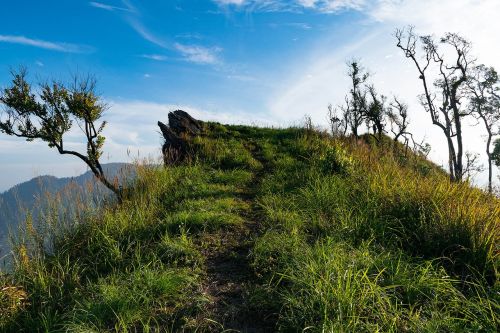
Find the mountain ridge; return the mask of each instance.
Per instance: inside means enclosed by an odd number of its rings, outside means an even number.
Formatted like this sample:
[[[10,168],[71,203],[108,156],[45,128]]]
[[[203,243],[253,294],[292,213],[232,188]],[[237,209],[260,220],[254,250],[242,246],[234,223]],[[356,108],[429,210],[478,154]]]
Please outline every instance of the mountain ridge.
[[[68,197],[73,197],[79,194],[86,194],[85,187],[91,184],[96,191],[94,194],[104,194],[108,195],[111,193],[95,179],[91,171],[86,171],[80,175],[72,177],[57,177],[53,175],[43,175],[35,177],[27,181],[17,184],[0,194],[0,257],[5,253],[9,251],[8,242],[8,235],[9,231],[15,231],[17,227],[25,218],[28,211],[37,216],[45,203],[43,197],[53,196],[65,190],[69,190]],[[118,175],[123,170],[131,166],[129,163],[109,163],[102,166],[111,179]]]

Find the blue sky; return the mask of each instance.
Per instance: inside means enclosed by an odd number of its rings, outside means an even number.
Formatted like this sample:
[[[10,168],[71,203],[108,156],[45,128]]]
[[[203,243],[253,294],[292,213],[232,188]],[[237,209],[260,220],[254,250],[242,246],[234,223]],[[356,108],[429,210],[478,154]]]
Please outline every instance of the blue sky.
[[[498,67],[499,44],[497,16],[500,11],[499,0],[289,0],[173,0],[169,1],[137,0],[68,1],[64,0],[31,1],[19,0],[4,2],[0,14],[0,87],[9,83],[9,69],[21,65],[28,67],[32,81],[37,82],[49,78],[68,79],[74,74],[92,73],[98,78],[98,90],[111,107],[106,117],[109,121],[105,161],[129,161],[138,156],[155,158],[159,156],[160,139],[156,127],[156,120],[166,120],[168,111],[182,107],[200,118],[235,123],[250,123],[283,126],[296,123],[307,113],[317,124],[325,124],[327,103],[340,103],[346,91],[345,60],[358,56],[374,74],[374,82],[384,94],[395,93],[405,98],[410,105],[415,130],[419,137],[432,141],[440,139],[439,133],[430,128],[427,117],[415,102],[419,91],[418,80],[409,80],[414,70],[398,52],[391,35],[395,28],[408,24],[415,24],[419,32],[457,31],[471,39],[483,62]],[[27,143],[0,134],[0,191],[41,174],[73,176],[86,170],[80,161],[58,155],[41,143]],[[439,163],[445,156],[443,148],[435,144],[432,157]],[[78,133],[70,133],[70,142],[76,149],[81,148]],[[481,150],[482,137],[471,140],[471,150]]]
[[[287,72],[289,62],[302,56],[311,48],[318,34],[336,25],[340,26],[354,18],[358,13],[346,13],[342,15],[322,15],[316,11],[299,7],[270,12],[266,9],[255,9],[234,5],[220,5],[218,1],[112,1],[95,2],[83,1],[23,1],[9,2],[1,13],[0,50],[0,73],[7,73],[10,67],[22,64],[31,68],[31,72],[43,77],[56,75],[63,77],[75,72],[91,72],[99,78],[100,86],[106,96],[123,97],[164,102],[204,101],[208,103],[218,103],[223,100],[224,104],[234,108],[251,103],[255,109],[262,109],[255,97],[263,94]],[[1,80],[4,84],[9,77],[2,74]]]

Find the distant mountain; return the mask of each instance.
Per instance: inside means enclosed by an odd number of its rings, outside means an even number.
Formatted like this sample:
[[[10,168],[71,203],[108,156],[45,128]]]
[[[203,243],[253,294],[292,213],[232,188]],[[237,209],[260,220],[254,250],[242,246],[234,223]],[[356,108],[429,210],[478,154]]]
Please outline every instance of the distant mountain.
[[[0,193],[0,258],[9,252],[8,243],[8,239],[9,231],[16,231],[20,222],[24,221],[29,212],[36,219],[43,210],[50,203],[50,199],[59,196],[59,202],[69,208],[78,199],[87,201],[90,200],[95,203],[107,198],[111,198],[111,192],[96,180],[91,171],[89,171],[79,176],[75,177],[58,178],[53,176],[42,176],[36,177],[26,182],[16,185],[4,193]],[[131,164],[123,163],[110,163],[102,166],[108,178],[113,180],[116,176],[121,183],[126,182],[134,177],[135,173]]]

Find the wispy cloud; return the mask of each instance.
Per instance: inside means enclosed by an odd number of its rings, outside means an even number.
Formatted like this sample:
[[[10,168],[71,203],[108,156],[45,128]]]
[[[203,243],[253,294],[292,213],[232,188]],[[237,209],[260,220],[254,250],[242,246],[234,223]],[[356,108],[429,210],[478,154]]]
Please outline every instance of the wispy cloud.
[[[176,38],[189,39],[196,39],[200,40],[204,38],[203,37],[201,34],[197,33],[181,33],[183,34],[178,34],[174,37]]]
[[[218,6],[233,7],[250,11],[294,11],[307,9],[325,13],[335,13],[344,10],[354,9],[355,10],[360,10],[367,4],[368,0],[289,0],[213,0]]]
[[[310,24],[301,22],[291,22],[289,23],[270,23],[269,26],[273,28],[286,27],[290,27],[298,29],[307,30],[313,29],[312,28],[312,26]]]
[[[217,3],[221,5],[242,5],[251,1],[245,0],[213,0]]]
[[[134,30],[144,39],[154,44],[163,48],[169,48],[166,42],[154,34],[145,27],[139,19],[138,17],[139,12],[132,2],[127,0],[122,0],[123,7],[115,6],[100,2],[89,2],[90,5],[94,7],[112,12],[122,12],[125,20],[133,30]]]
[[[164,61],[168,60],[168,57],[163,55],[155,54],[144,54],[140,56],[143,58],[144,58],[157,61]]]
[[[220,65],[222,62],[218,54],[223,50],[218,47],[206,47],[198,45],[189,45],[178,43],[173,43],[172,40],[159,36],[148,29],[141,19],[140,13],[133,4],[131,0],[122,0],[123,7],[119,7],[113,6],[99,2],[90,2],[91,6],[110,11],[124,11],[121,15],[131,28],[145,40],[165,50],[172,50],[181,54],[184,60],[197,64],[216,65]],[[165,61],[168,59],[166,56],[157,54],[143,54],[141,57],[157,61]],[[175,37],[180,37],[193,39],[194,38],[201,39],[201,35],[195,34],[183,34]],[[235,4],[243,3],[246,0],[225,0]]]
[[[168,48],[168,44],[162,39],[151,32],[135,17],[130,17],[126,19],[128,20],[127,21],[132,28],[143,38],[148,41],[154,44],[163,48]]]
[[[233,80],[245,82],[252,82],[257,80],[257,78],[252,76],[246,75],[240,75],[234,74],[236,75],[228,75],[227,78],[231,80]]]
[[[97,2],[91,1],[93,2],[89,2],[90,6],[101,9],[109,11],[119,11],[132,12],[132,9],[129,7],[120,7],[107,4],[99,2]]]
[[[306,8],[315,10],[326,13],[332,13],[340,11],[345,10],[351,9],[358,10],[362,9],[367,4],[367,0],[297,0],[298,4]]]
[[[219,57],[219,53],[223,50],[219,47],[215,47],[209,48],[197,45],[186,45],[178,43],[174,44],[175,49],[181,53],[187,61],[199,64],[211,64],[213,65],[222,63]]]
[[[45,49],[61,52],[72,53],[86,53],[91,52],[94,50],[91,46],[72,44],[68,43],[54,42],[37,39],[34,39],[23,36],[9,35],[0,35],[0,42],[6,43],[17,44],[35,47]]]

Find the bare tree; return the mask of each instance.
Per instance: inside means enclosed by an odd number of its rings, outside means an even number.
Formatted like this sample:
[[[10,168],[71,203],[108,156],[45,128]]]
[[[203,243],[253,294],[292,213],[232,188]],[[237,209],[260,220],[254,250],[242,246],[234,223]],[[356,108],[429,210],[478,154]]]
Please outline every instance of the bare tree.
[[[438,44],[432,36],[417,36],[411,26],[406,29],[396,30],[395,36],[397,41],[397,47],[403,51],[405,56],[413,61],[419,73],[419,78],[422,82],[424,94],[420,96],[421,103],[430,115],[433,124],[439,127],[445,135],[448,147],[450,180],[455,181],[462,181],[465,169],[463,159],[464,152],[463,145],[462,119],[469,114],[464,111],[461,103],[468,78],[468,71],[470,64],[474,61],[470,56],[471,45],[467,40],[455,33],[447,33],[440,39]],[[453,58],[450,62],[446,60],[443,51],[439,48],[439,44],[452,50]],[[432,85],[429,81],[432,70],[430,65],[434,65],[438,75]],[[417,45],[422,45],[423,57],[417,55]]]
[[[98,123],[107,107],[95,93],[96,80],[90,77],[75,80],[70,87],[56,82],[41,84],[39,91],[33,91],[31,84],[26,80],[27,72],[24,68],[16,72],[12,72],[13,77],[11,86],[2,90],[0,97],[0,102],[5,108],[3,117],[0,117],[0,131],[8,135],[19,137],[31,141],[38,139],[44,141],[52,148],[56,148],[59,153],[65,155],[73,155],[84,161],[96,177],[100,181],[117,196],[118,200],[122,201],[122,191],[118,185],[109,181],[106,177],[99,159],[102,155],[102,150],[105,140],[102,132],[106,124],[105,121]],[[72,127],[75,121],[85,135],[87,148],[85,153],[66,149],[64,138]]]
[[[476,153],[469,152],[465,152],[465,156],[467,163],[466,162],[466,167],[464,170],[464,177],[465,175],[467,179],[472,179],[475,175],[484,171],[483,165],[481,164],[480,163],[479,159],[480,155]]]
[[[472,73],[469,77],[468,84],[468,89],[470,96],[470,101],[469,106],[472,113],[477,119],[483,122],[487,133],[486,147],[485,148],[488,159],[488,191],[492,193],[492,171],[493,158],[491,146],[494,136],[500,135],[500,97],[498,94],[500,81],[497,73],[493,67],[487,67],[483,65],[478,65],[472,69]]]
[[[348,130],[348,126],[347,113],[343,112],[339,112],[342,108],[334,108],[331,103],[328,107],[328,117],[330,125],[330,129],[334,137],[342,135],[345,136]]]
[[[402,137],[409,133],[408,131],[409,122],[408,115],[408,104],[404,103],[394,96],[392,101],[387,111],[387,117],[389,121],[391,133],[394,135],[393,141],[397,142],[401,136]]]

